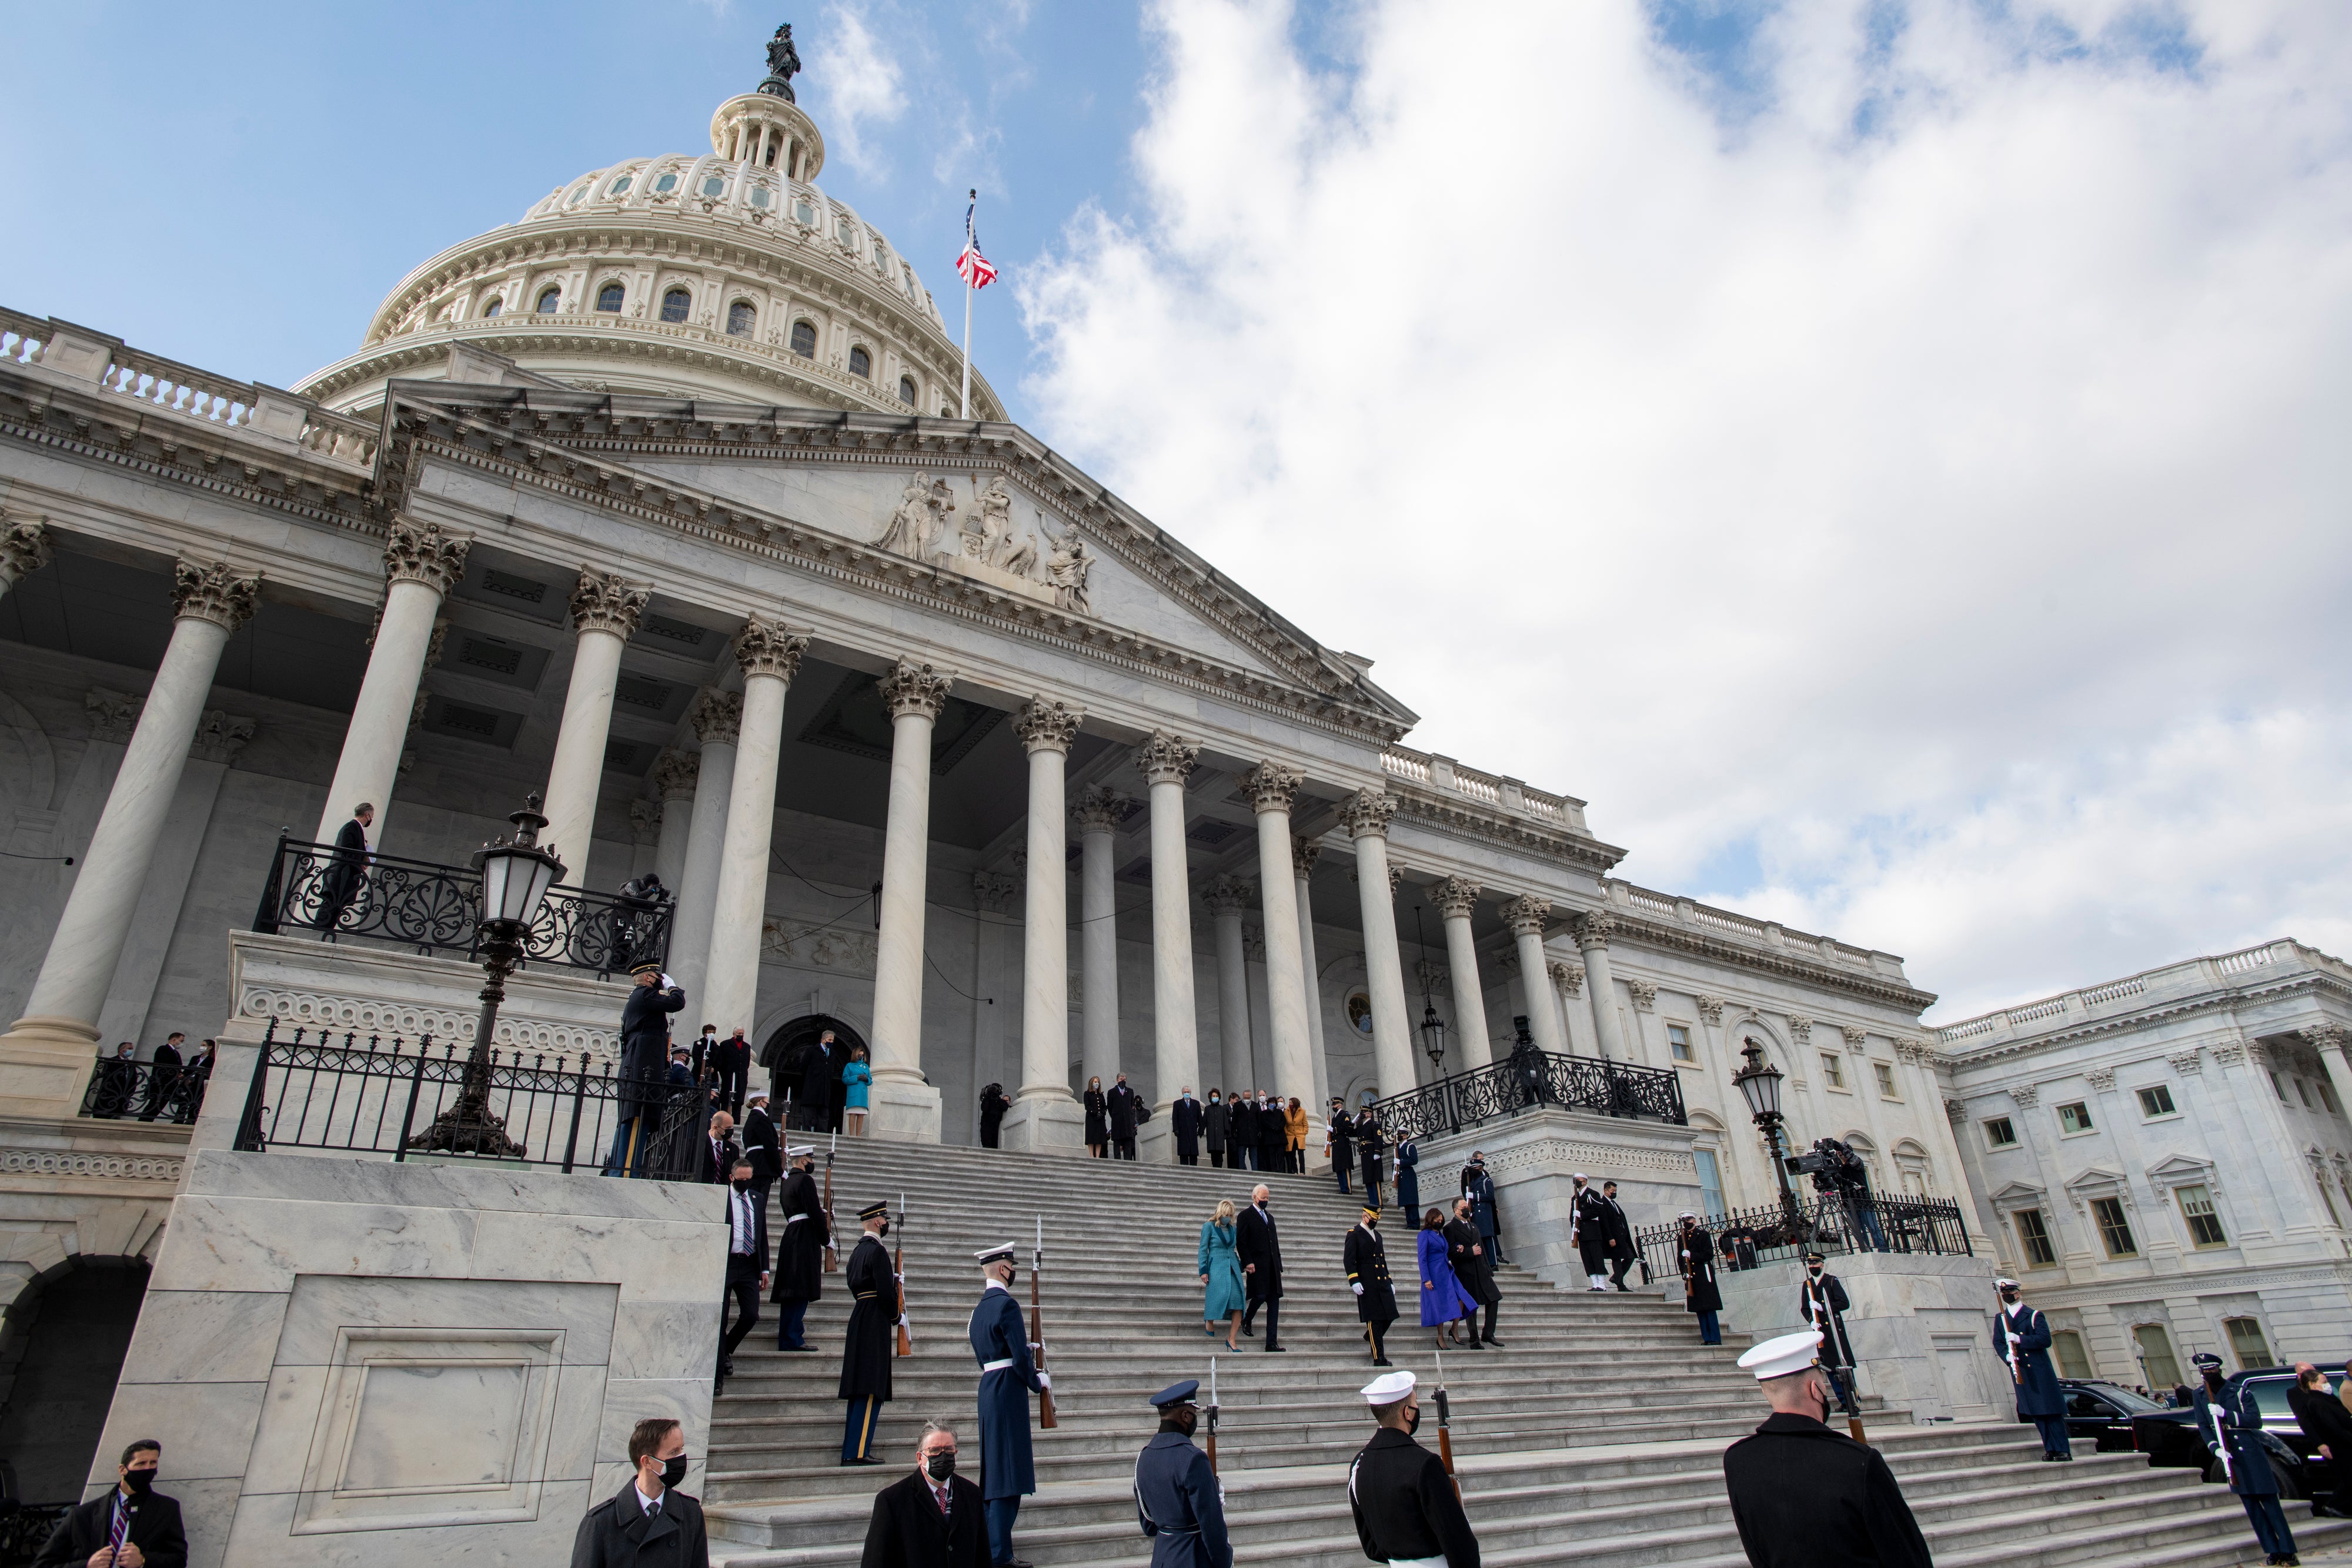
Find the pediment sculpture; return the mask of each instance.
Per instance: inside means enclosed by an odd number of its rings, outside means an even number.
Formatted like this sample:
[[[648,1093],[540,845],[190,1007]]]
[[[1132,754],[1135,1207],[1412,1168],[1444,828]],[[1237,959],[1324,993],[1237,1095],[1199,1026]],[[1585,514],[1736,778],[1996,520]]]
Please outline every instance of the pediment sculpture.
[[[947,528],[948,514],[956,509],[947,480],[919,470],[907,484],[898,505],[877,542],[878,548],[919,559],[929,557]]]

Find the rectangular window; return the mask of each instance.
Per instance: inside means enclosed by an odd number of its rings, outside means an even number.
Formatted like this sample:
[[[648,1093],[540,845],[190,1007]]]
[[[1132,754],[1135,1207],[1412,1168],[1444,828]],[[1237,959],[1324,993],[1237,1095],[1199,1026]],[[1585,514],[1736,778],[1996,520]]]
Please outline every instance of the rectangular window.
[[[2176,1187],[2176,1197],[2195,1244],[2199,1249],[2226,1246],[2226,1238],[2208,1188],[2205,1185],[2198,1184]]]
[[[2316,1085],[2321,1103],[2330,1115],[2341,1114],[2340,1108],[2329,1084],[2326,1080],[2321,1080]]]
[[[1718,1166],[1715,1153],[1706,1149],[1694,1149],[1694,1158],[1702,1195],[1704,1213],[1712,1220],[1726,1215]]]
[[[1824,1079],[1829,1087],[1842,1090],[1844,1086],[1842,1061],[1837,1054],[1830,1052],[1822,1052],[1821,1059]]]
[[[2100,1197],[2092,1200],[2091,1207],[2104,1245],[2110,1258],[2137,1257],[2137,1246],[2121,1199],[2115,1197]]]
[[[2157,1085],[2137,1090],[2138,1100],[2145,1118],[2154,1118],[2178,1113],[2168,1085]]]
[[[1982,1123],[1982,1126],[1988,1146],[1993,1148],[2013,1147],[2018,1142],[2011,1120],[2004,1116],[1988,1119]]]
[[[1682,1062],[1696,1062],[1696,1057],[1687,1029],[1681,1025],[1669,1024],[1666,1030],[1673,1060]]]
[[[2314,1103],[2305,1081],[2298,1077],[2294,1081],[2297,1094],[2305,1109],[2314,1109]]]
[[[2169,1389],[2181,1383],[2180,1370],[2166,1328],[2158,1323],[2145,1323],[2134,1326],[2133,1335],[2152,1391]]]
[[[2259,1320],[2249,1317],[2234,1317],[2223,1320],[2223,1326],[2241,1370],[2249,1370],[2275,1364]]]
[[[2076,1331],[2053,1329],[2052,1333],[2052,1348],[2062,1376],[2074,1379],[2090,1379],[2095,1375],[2086,1356],[2080,1333]]]
[[[2282,1103],[2289,1103],[2284,1084],[2278,1073],[2274,1071],[2271,1071],[2268,1075],[2277,1097]]]
[[[2329,1186],[2324,1174],[2315,1174],[2315,1179],[2332,1226],[2342,1228],[2342,1221],[2334,1202]]]
[[[2049,1267],[2056,1264],[2054,1248],[2040,1209],[2028,1208],[2015,1211],[2012,1220],[2018,1234],[2022,1253],[2029,1267]]]
[[[1879,1097],[1885,1100],[1894,1101],[1899,1099],[1891,1064],[1874,1061],[1872,1065],[1875,1078]]]
[[[2094,1124],[2086,1103],[2074,1103],[2056,1107],[2063,1135],[2091,1131]]]

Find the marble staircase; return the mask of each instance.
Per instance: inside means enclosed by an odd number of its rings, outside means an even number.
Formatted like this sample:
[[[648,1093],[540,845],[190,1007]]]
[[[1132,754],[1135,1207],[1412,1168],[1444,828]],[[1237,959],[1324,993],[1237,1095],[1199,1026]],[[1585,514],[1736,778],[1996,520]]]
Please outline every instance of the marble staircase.
[[[1039,1491],[1024,1504],[1016,1543],[1038,1565],[1148,1562],[1128,1489],[1134,1455],[1156,1427],[1146,1395],[1217,1363],[1220,1462],[1238,1562],[1334,1568],[1362,1563],[1345,1502],[1344,1467],[1371,1430],[1356,1391],[1372,1374],[1339,1263],[1340,1241],[1357,1209],[1328,1176],[1268,1176],[1286,1266],[1280,1357],[1246,1338],[1237,1356],[1202,1332],[1194,1260],[1199,1227],[1221,1197],[1244,1202],[1251,1174],[844,1139],[835,1168],[835,1217],[852,1232],[859,1205],[906,1197],[905,1263],[916,1354],[894,1363],[894,1396],[877,1432],[884,1469],[839,1468],[838,1345],[849,1302],[836,1273],[807,1320],[817,1355],[777,1354],[771,1314],[745,1343],[714,1412],[703,1490],[715,1562],[741,1568],[856,1563],[874,1492],[904,1474],[926,1418],[958,1423],[967,1472],[978,1469],[967,1318],[981,1284],[971,1253],[993,1241],[1021,1244],[1026,1303],[1028,1248],[1045,1220],[1045,1330],[1060,1425],[1035,1437]],[[1624,1294],[1563,1291],[1507,1267],[1500,1349],[1444,1357],[1465,1494],[1488,1563],[1567,1563],[1605,1568],[1744,1563],[1723,1496],[1719,1453],[1764,1415],[1752,1381],[1733,1364],[1743,1341],[1700,1347],[1692,1319],[1653,1290]],[[1872,1411],[1870,1434],[1894,1466],[1940,1563],[2215,1568],[2251,1560],[2252,1538],[2234,1499],[2184,1470],[2156,1470],[2133,1455],[2083,1456],[2070,1468],[2041,1465],[2030,1428],[2009,1425],[1912,1427],[1902,1412]],[[1391,1358],[1434,1381],[1430,1335],[1401,1321],[1390,1342]],[[1393,1270],[1412,1291],[1412,1239],[1392,1205],[1383,1218]],[[2293,1504],[2290,1518],[2316,1544],[2352,1533]]]

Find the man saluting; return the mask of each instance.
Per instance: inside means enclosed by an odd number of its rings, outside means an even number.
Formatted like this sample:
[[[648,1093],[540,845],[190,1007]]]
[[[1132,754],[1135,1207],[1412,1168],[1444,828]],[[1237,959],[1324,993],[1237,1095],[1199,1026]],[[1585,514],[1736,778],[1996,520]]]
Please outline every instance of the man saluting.
[[[1420,1421],[1415,1376],[1410,1370],[1384,1374],[1360,1391],[1381,1429],[1350,1465],[1349,1496],[1361,1547],[1370,1559],[1398,1568],[1478,1568],[1480,1551],[1451,1479],[1439,1457],[1418,1446],[1412,1436]]]
[[[1150,1397],[1160,1417],[1158,1432],[1139,1457],[1133,1483],[1142,1533],[1153,1541],[1152,1568],[1231,1568],[1234,1557],[1223,1521],[1222,1490],[1207,1458],[1191,1440],[1198,1422],[1197,1379],[1180,1382]]]
[[[1740,1355],[1738,1364],[1755,1374],[1774,1413],[1754,1434],[1729,1447],[1723,1466],[1736,1525],[1748,1561],[1756,1568],[1821,1568],[1824,1564],[1876,1564],[1880,1568],[1932,1568],[1927,1547],[1884,1458],[1874,1449],[1825,1426],[1832,1391],[1816,1358],[1822,1336],[1808,1330],[1767,1341]]]
[[[1050,1376],[1035,1367],[1019,1305],[1010,1289],[1017,1274],[1016,1249],[1005,1243],[974,1254],[985,1275],[982,1295],[971,1318],[968,1335],[982,1374],[978,1394],[981,1447],[982,1493],[992,1563],[998,1568],[1026,1568],[1013,1554],[1011,1537],[1022,1497],[1036,1490],[1031,1440],[1029,1393],[1050,1389]]]

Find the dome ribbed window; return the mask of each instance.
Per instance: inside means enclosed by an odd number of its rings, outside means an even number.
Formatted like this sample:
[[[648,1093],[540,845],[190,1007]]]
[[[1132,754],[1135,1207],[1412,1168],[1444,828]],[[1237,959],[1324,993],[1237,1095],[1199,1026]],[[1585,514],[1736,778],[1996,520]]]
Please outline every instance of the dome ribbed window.
[[[900,401],[911,407],[917,402],[917,389],[914,381],[909,377],[901,377],[898,387],[898,396]]]
[[[550,287],[542,291],[539,298],[536,308],[537,313],[545,314],[556,313],[561,300],[561,287]]]
[[[691,294],[684,288],[672,288],[664,294],[660,315],[664,322],[682,323],[688,320],[691,308]]]
[[[599,312],[617,314],[622,309],[625,298],[625,289],[623,285],[617,282],[608,282],[600,288],[595,308]]]
[[[501,314],[503,302],[501,298],[494,295],[488,300],[481,314],[484,319],[495,318]]]
[[[790,346],[793,352],[804,357],[813,358],[816,352],[817,336],[814,325],[805,319],[794,323],[791,330]]]
[[[730,305],[726,331],[731,336],[749,338],[753,334],[756,319],[755,308],[748,301],[738,300]]]
[[[849,356],[849,370],[852,374],[861,377],[869,376],[871,371],[871,356],[864,347],[853,347]]]

